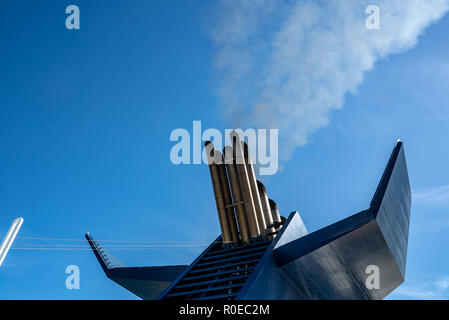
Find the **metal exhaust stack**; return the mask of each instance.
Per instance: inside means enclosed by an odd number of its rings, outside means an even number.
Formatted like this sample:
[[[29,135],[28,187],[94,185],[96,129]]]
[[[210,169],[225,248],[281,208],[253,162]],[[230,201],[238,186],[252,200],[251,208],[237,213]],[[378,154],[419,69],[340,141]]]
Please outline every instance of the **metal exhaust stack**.
[[[282,222],[276,203],[269,199],[265,187],[256,177],[248,146],[245,142],[241,141],[237,132],[233,131],[230,135],[232,146],[226,146],[223,150],[223,154],[219,151],[214,149],[213,143],[209,141],[205,142],[205,147],[208,160],[211,178],[223,240],[224,244],[232,245],[245,244],[262,239],[272,240],[280,229]]]
[[[231,235],[232,241],[237,243],[239,241],[239,237],[232,198],[231,196],[228,179],[228,175],[226,171],[226,168],[223,156],[220,151],[214,149],[214,154],[217,155],[213,157],[216,159],[221,159],[221,163],[217,165],[221,186],[224,202],[226,214]]]
[[[242,243],[246,244],[250,243],[250,237],[249,228],[246,211],[240,184],[239,180],[232,147],[226,146],[224,149],[224,156],[232,192],[232,196],[234,201],[233,205],[234,205],[237,217],[239,230]]]
[[[281,227],[281,223],[282,221],[277,204],[271,199],[269,199],[269,202],[271,211],[273,218],[275,224],[279,224],[278,225],[275,229],[277,230],[275,231],[279,231]]]
[[[244,142],[242,142],[244,153],[247,170],[252,194],[254,201],[255,210],[257,215],[258,224],[260,232],[266,236],[266,232],[267,226],[266,221],[264,216],[264,212],[261,200],[261,194],[260,196],[254,169],[254,168],[249,149],[248,145]]]
[[[235,158],[237,170],[238,175],[246,211],[247,217],[250,233],[251,238],[255,238],[259,237],[261,233],[259,227],[254,201],[252,194],[251,187],[246,164],[245,165],[245,160],[243,148],[239,136],[234,130],[230,135],[233,146],[233,149],[235,153]]]
[[[267,227],[268,238],[270,239],[274,238],[273,236],[275,232],[276,231],[274,227],[272,226],[274,222],[267,193],[265,187],[262,182],[258,181],[257,180],[257,184],[263,211]]]
[[[225,207],[225,201],[223,193],[222,186],[220,179],[219,171],[218,167],[214,148],[213,144],[209,140],[205,144],[206,153],[207,153],[209,167],[213,189],[216,203],[220,226],[222,232],[223,242],[226,244],[230,244],[235,243],[238,239],[233,239]]]

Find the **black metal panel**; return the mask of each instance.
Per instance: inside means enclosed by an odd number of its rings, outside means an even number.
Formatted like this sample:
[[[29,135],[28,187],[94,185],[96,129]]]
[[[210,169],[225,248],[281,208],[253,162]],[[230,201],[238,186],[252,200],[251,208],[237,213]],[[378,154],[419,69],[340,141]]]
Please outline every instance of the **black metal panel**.
[[[409,226],[411,206],[411,193],[407,167],[404,150],[402,142],[399,142],[393,152],[387,167],[374,197],[371,203],[371,208],[386,242],[390,249],[401,272],[403,277],[405,277],[405,271],[409,230]]]
[[[297,286],[306,299],[380,299],[386,296],[404,280],[411,200],[410,189],[404,152],[402,142],[398,142],[393,151],[372,201],[370,208],[341,221],[281,246],[274,250],[275,258],[284,275]],[[380,269],[380,289],[368,289],[365,284],[367,277],[367,267],[374,265]]]
[[[371,211],[367,210],[368,211],[363,211],[343,220],[312,233],[308,234],[301,238],[290,242],[277,248],[275,251],[276,260],[279,266],[285,265],[295,260],[299,257],[306,255],[350,233],[373,220],[374,218]]]
[[[85,235],[95,255],[107,277],[143,299],[155,299],[163,290],[167,288],[174,279],[188,267],[185,265],[146,267],[115,267],[111,264],[111,260],[99,243],[92,238],[89,233]]]
[[[386,296],[404,280],[394,259],[374,219],[363,226],[308,253],[280,267],[283,273],[299,290],[307,299],[380,299]],[[368,266],[376,265],[380,271],[380,289],[370,290],[364,285],[369,275],[366,272]],[[280,253],[275,250],[275,257]]]
[[[273,251],[277,248],[288,243],[309,234],[298,212],[294,212],[289,216],[268,248],[253,272],[248,279],[244,286],[235,298],[237,300],[274,300],[305,299],[306,296],[299,292],[294,283],[288,278],[283,275],[274,258]]]

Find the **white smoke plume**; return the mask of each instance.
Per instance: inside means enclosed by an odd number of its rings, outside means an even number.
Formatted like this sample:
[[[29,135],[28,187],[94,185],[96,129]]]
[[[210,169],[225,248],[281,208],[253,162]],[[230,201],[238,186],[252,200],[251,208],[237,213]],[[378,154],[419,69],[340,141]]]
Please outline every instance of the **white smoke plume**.
[[[310,135],[320,128],[328,124],[331,111],[342,107],[346,93],[353,93],[362,82],[364,73],[372,69],[377,61],[389,55],[403,52],[415,46],[427,27],[444,16],[449,8],[449,0],[372,0],[368,1],[354,0],[222,0],[217,11],[217,21],[211,35],[218,49],[213,65],[219,69],[220,81],[218,91],[223,107],[238,127],[279,128],[281,160],[287,160],[296,147],[306,144]],[[380,7],[380,30],[367,30],[365,22],[368,17],[365,11],[370,4]]]

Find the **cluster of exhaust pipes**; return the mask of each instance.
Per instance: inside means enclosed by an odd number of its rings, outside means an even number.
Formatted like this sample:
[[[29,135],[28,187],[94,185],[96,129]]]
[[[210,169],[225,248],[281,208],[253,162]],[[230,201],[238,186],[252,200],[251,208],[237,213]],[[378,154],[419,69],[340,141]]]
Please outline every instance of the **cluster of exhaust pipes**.
[[[235,131],[230,134],[232,146],[226,146],[222,153],[214,148],[213,143],[208,141],[205,145],[218,214],[223,241],[227,245],[247,244],[258,239],[273,239],[281,227],[282,222],[276,202],[268,198],[266,190],[263,184],[257,180],[247,144],[241,141],[239,136]]]

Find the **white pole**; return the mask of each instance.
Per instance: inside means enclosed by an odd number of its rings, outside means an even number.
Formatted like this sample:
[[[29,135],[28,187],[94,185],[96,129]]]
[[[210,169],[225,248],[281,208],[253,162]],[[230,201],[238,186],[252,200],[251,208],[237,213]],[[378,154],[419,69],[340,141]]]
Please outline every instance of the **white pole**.
[[[18,233],[23,222],[23,218],[19,217],[20,218],[15,219],[11,225],[11,226],[2,243],[0,246],[0,266],[1,266],[17,234]]]

